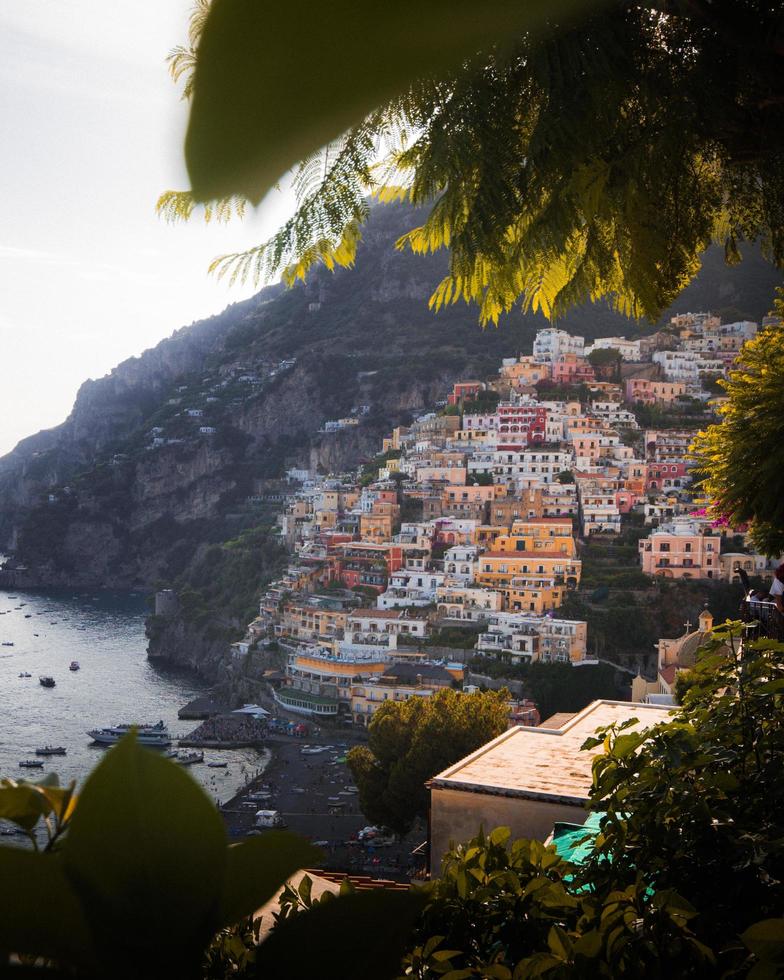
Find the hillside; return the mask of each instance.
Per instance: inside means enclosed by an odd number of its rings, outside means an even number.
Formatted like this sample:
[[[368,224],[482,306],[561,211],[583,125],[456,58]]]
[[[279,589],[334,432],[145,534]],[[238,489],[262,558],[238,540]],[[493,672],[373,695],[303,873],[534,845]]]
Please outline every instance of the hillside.
[[[369,221],[355,268],[331,274],[321,269],[290,291],[275,285],[209,319],[183,328],[151,350],[116,367],[107,377],[82,385],[70,417],[60,426],[24,440],[0,462],[0,549],[14,552],[18,584],[147,587],[172,581],[203,556],[203,548],[272,521],[275,509],[256,502],[260,480],[281,475],[288,465],[313,465],[328,470],[351,466],[376,449],[381,433],[439,399],[456,378],[494,374],[501,357],[530,351],[535,331],[546,323],[540,316],[511,313],[495,328],[480,330],[476,309],[460,304],[433,315],[426,300],[446,269],[446,256],[420,257],[394,251],[394,240],[417,221],[418,215],[406,206],[378,206]],[[712,308],[729,316],[762,317],[781,276],[754,253],[741,266],[726,268],[718,251],[710,251],[699,278],[683,293],[676,310]],[[613,333],[632,334],[650,329],[597,304],[573,311],[559,325],[590,338]],[[355,413],[366,405],[360,426],[337,434],[319,432],[325,421]]]

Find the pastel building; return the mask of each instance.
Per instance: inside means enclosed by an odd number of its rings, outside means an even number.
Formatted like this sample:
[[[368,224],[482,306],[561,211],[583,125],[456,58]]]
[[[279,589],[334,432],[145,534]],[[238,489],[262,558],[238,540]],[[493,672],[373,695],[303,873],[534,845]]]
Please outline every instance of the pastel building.
[[[655,530],[647,538],[639,540],[639,550],[643,572],[650,575],[668,578],[719,578],[721,573],[720,558],[721,535],[719,531],[697,520],[676,520]]]
[[[655,404],[668,405],[673,403],[679,398],[686,394],[686,383],[681,381],[656,381],[645,378],[631,378],[626,381],[625,395],[627,401],[648,404]]]
[[[533,343],[533,358],[552,362],[562,354],[570,353],[582,356],[584,352],[584,338],[555,328],[546,328],[538,331]]]

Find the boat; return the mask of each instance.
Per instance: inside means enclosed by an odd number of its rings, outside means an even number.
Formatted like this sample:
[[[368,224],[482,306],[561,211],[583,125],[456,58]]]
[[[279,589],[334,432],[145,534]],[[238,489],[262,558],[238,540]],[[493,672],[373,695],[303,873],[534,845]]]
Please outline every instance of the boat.
[[[80,669],[80,665],[78,661],[71,661],[70,665],[69,666],[69,670],[74,672],[79,670]]]
[[[206,764],[210,768],[226,768],[228,764],[226,761],[214,761]]]
[[[67,752],[67,748],[60,746],[51,746],[47,745],[41,748],[37,748],[34,753],[38,756],[55,756],[53,755],[64,756]]]
[[[138,743],[149,747],[166,748],[170,746],[172,741],[170,734],[162,720],[154,725],[142,725],[124,724],[91,730],[87,733],[97,744],[108,745],[115,744],[133,729],[135,729]]]
[[[20,677],[18,678],[29,678],[32,676],[31,673],[27,672],[20,672],[18,676]]]
[[[196,763],[200,763],[204,761],[204,755],[203,751],[193,751],[180,754],[177,759],[180,765],[187,766],[192,765]]]
[[[53,677],[49,676],[39,676],[39,682],[43,687],[48,688],[52,688],[56,686],[56,683]]]
[[[32,614],[25,614],[25,617],[23,618],[32,618]]]
[[[24,768],[42,768],[44,764],[43,760],[35,760],[31,759],[29,760],[23,760],[19,762],[19,767]]]
[[[14,646],[14,642],[10,641],[3,641],[2,646],[8,647],[12,647]]]

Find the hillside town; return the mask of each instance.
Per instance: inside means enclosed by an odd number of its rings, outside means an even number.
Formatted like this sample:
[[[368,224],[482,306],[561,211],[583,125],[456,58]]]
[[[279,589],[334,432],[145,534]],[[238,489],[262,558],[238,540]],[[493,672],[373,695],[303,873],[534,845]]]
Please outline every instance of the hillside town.
[[[448,639],[456,634],[469,637],[475,655],[509,665],[563,662],[577,669],[595,663],[587,622],[562,615],[565,598],[580,586],[585,549],[591,542],[616,538],[631,524],[638,528],[639,573],[650,579],[737,580],[738,569],[749,575],[765,575],[769,562],[750,547],[743,528],[724,527],[692,485],[688,450],[696,430],[713,417],[723,389],[715,383],[730,370],[745,341],[755,337],[759,325],[748,321],[725,323],[708,312],[675,316],[665,329],[638,340],[607,336],[586,347],[583,338],[551,327],[537,332],[532,354],[503,360],[494,379],[459,381],[440,406],[389,433],[376,456],[354,474],[320,474],[307,469],[290,469],[280,495],[279,533],[292,557],[285,575],[268,587],[244,638],[233,645],[234,656],[242,662],[251,649],[278,649],[286,669],[268,672],[280,708],[293,714],[366,726],[383,701],[422,697],[466,679],[465,658]],[[634,700],[673,704],[675,675],[689,660],[677,656],[711,628],[712,616],[706,608],[680,641],[661,640],[650,677],[636,676],[630,687]],[[514,724],[537,724],[536,706],[523,699],[510,707]]]

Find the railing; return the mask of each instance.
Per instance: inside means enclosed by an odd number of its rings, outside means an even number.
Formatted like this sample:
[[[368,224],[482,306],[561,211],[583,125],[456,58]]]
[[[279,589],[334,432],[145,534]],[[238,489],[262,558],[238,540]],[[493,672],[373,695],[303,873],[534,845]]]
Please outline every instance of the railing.
[[[748,625],[753,638],[766,638],[784,642],[784,617],[772,600],[746,599],[741,602],[741,620]]]

